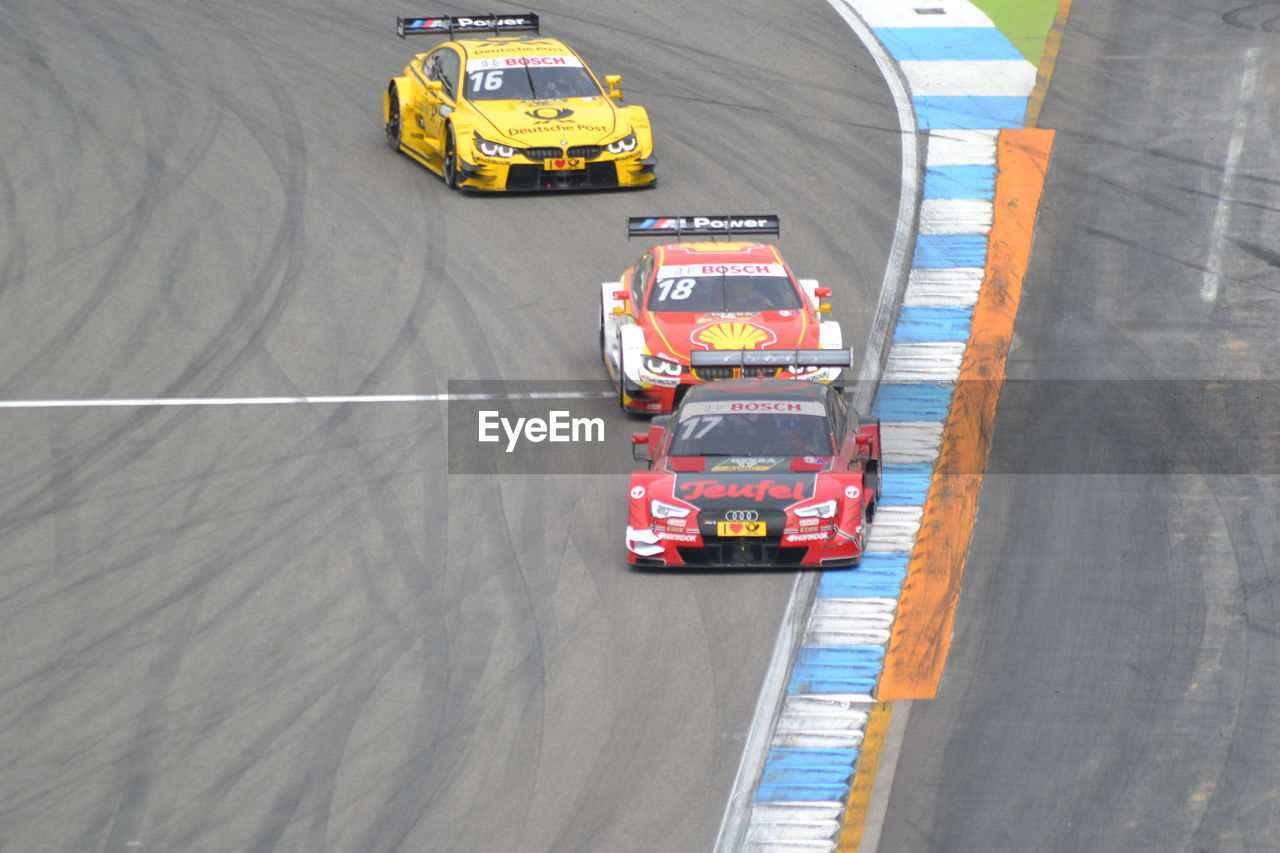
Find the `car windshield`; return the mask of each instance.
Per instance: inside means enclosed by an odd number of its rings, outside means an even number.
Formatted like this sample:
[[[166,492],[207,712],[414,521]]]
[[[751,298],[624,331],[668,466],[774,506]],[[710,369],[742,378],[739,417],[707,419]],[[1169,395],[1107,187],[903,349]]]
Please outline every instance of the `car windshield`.
[[[798,310],[801,306],[797,293],[784,268],[779,264],[762,263],[758,264],[703,264],[662,266],[658,269],[648,302],[648,310],[657,312],[738,313],[758,313],[763,311]]]
[[[815,401],[790,402],[772,401],[717,401],[685,403],[681,411],[670,453],[674,456],[706,456],[710,457],[745,456],[832,456],[833,447],[823,405]],[[750,411],[766,406],[769,411]]]
[[[529,57],[501,60],[473,60],[468,62],[465,90],[466,98],[473,100],[550,100],[597,96],[602,94],[595,81],[577,59],[572,57]],[[472,67],[498,62],[511,63],[510,67]],[[551,63],[558,60],[573,64],[535,64],[536,61]]]

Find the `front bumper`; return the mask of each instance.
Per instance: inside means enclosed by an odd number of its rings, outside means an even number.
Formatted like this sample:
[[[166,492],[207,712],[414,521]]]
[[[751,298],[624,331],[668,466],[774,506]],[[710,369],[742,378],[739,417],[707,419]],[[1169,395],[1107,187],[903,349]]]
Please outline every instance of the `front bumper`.
[[[654,172],[655,160],[649,159],[608,160],[604,159],[588,162],[585,169],[557,171],[544,169],[541,163],[517,162],[499,164],[492,162],[474,164],[464,161],[460,163],[458,186],[467,190],[505,192],[626,188],[637,188],[653,184],[656,179]]]
[[[678,384],[650,383],[643,380],[638,384],[622,376],[622,403],[624,408],[639,413],[658,415],[672,412],[689,388],[704,382],[718,379],[741,378],[741,376],[699,376],[686,368]],[[831,384],[839,379],[841,368],[821,369],[810,376],[793,377],[784,371],[772,371],[780,378],[792,378],[797,381]]]
[[[862,557],[861,537],[849,537],[831,525],[808,529],[787,528],[784,532],[760,537],[725,537],[701,534],[694,526],[677,530],[656,524],[648,528],[627,527],[626,541],[630,565],[641,567],[731,568],[784,567],[836,568],[856,566]]]

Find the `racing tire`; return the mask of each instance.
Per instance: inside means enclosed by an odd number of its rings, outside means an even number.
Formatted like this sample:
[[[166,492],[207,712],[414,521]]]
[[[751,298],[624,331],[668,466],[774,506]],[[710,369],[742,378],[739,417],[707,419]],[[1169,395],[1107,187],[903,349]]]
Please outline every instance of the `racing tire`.
[[[393,83],[389,90],[389,102],[388,111],[389,115],[385,125],[385,133],[388,144],[395,151],[401,151],[402,120],[397,87]]]
[[[451,123],[447,128],[442,163],[442,176],[448,188],[457,188],[458,182],[457,150],[455,136]]]

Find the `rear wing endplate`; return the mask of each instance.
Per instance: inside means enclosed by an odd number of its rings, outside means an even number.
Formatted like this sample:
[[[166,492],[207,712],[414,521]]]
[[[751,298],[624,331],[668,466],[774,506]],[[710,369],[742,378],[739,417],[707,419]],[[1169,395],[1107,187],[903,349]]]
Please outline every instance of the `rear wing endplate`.
[[[483,32],[539,32],[538,15],[531,13],[517,15],[502,15],[488,14],[468,16],[397,17],[397,34],[402,38],[411,35],[445,34],[450,35]]]
[[[655,236],[664,237],[674,234],[678,239],[686,235],[780,235],[780,220],[778,215],[716,215],[711,216],[653,217],[628,217],[628,237],[645,236]]]

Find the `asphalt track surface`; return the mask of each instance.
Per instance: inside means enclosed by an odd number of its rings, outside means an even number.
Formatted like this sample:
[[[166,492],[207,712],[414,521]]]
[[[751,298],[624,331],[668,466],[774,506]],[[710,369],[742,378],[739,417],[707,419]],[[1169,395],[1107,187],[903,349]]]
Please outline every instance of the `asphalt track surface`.
[[[1198,4],[1182,0],[1074,4],[1040,125],[1058,129],[1002,403],[957,617],[955,640],[937,700],[912,703],[879,847],[880,851],[1274,851],[1280,845],[1280,583],[1277,531],[1280,479],[1277,320],[1280,309],[1280,258],[1275,251],[1280,194],[1277,177],[1277,3]]]
[[[0,410],[0,847],[26,851],[211,851],[704,850],[712,847],[793,574],[633,574],[622,563],[626,474],[505,478],[448,474],[442,403]],[[778,212],[784,251],[799,273],[833,287],[848,341],[860,347],[868,331],[897,211],[899,136],[890,98],[871,60],[830,7],[816,0],[779,12],[774,3],[541,4],[544,31],[577,45],[598,73],[623,73],[628,99],[648,106],[654,119],[661,186],[648,192],[492,198],[462,197],[382,142],[378,96],[389,77],[432,41],[400,42],[392,31],[396,14],[478,10],[385,4],[2,0],[0,17],[0,400],[439,393],[448,379],[573,380],[602,377],[596,345],[597,283],[621,272],[646,243],[625,241],[625,215]]]

